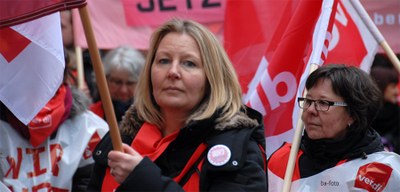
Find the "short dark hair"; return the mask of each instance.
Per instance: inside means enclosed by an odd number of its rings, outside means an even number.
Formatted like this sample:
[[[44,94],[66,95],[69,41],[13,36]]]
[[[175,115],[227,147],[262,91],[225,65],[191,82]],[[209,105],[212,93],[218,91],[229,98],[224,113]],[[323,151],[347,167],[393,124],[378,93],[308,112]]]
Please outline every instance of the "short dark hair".
[[[368,128],[375,117],[382,103],[382,96],[376,84],[366,72],[354,66],[347,66],[343,64],[328,64],[320,67],[309,75],[306,81],[306,89],[309,90],[321,79],[330,79],[334,93],[342,97],[348,106],[347,109],[354,120],[352,127],[359,129],[363,129]]]

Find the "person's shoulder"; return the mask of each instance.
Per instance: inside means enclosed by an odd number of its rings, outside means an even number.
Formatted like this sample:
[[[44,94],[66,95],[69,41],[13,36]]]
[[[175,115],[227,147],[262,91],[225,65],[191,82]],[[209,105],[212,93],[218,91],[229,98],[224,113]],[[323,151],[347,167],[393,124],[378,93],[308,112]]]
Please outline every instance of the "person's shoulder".
[[[380,152],[375,152],[371,154],[368,155],[368,158],[370,158],[375,161],[381,162],[396,163],[397,166],[400,172],[400,155],[393,152],[383,151],[378,151]]]
[[[218,121],[215,125],[215,129],[217,130],[226,131],[242,129],[260,128],[262,125],[262,115],[257,111],[253,109],[246,107],[241,110],[232,116],[231,118]],[[249,130],[244,130],[247,131]]]

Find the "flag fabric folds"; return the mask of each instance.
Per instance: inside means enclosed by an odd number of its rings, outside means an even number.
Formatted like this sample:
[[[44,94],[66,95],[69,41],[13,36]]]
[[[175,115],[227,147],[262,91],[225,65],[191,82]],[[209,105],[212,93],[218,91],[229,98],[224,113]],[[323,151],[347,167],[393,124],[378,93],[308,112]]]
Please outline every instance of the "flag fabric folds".
[[[62,82],[65,63],[64,58],[60,19],[59,11],[80,7],[86,5],[86,0],[0,0],[0,97],[0,101],[4,103],[17,118],[26,125],[30,122],[33,118],[45,105],[54,95]]]
[[[33,118],[46,104],[54,95],[63,80],[64,65],[64,59],[60,20],[59,12],[24,23],[8,27],[0,27],[0,101],[7,106],[14,115],[22,122],[27,125]]]
[[[337,1],[317,1],[313,0],[297,1],[266,1],[251,0],[247,1],[228,1],[225,20],[225,47],[238,72],[242,88],[245,94],[244,102],[262,113],[264,117],[265,132],[267,143],[267,155],[269,155],[285,142],[293,140],[293,130],[298,120],[299,108],[295,105],[297,96],[301,95],[304,86],[301,80],[306,78],[310,63],[321,64],[326,58],[329,41],[331,37],[329,30],[332,28],[334,15]]]

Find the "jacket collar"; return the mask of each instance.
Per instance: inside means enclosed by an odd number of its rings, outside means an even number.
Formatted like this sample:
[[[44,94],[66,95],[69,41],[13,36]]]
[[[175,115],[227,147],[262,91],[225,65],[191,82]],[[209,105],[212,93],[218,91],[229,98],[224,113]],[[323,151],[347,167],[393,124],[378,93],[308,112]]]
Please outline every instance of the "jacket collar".
[[[255,127],[262,124],[262,115],[258,112],[250,108],[245,107],[232,118],[224,121],[218,122],[217,119],[220,115],[220,110],[218,110],[209,118],[203,120],[199,120],[188,122],[187,127],[191,127],[195,125],[197,126],[200,124],[211,126],[216,130],[223,131],[223,130],[234,129]],[[139,118],[136,110],[133,104],[127,111],[120,125],[121,133],[127,135],[136,135],[138,131],[144,122],[144,121]]]

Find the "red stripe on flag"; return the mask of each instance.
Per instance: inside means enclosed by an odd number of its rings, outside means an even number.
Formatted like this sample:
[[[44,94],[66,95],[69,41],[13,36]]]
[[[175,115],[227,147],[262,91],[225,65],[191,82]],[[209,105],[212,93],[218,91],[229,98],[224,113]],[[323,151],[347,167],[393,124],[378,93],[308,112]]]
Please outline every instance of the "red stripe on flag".
[[[12,29],[8,27],[4,28],[0,28],[0,52],[7,61],[10,62],[26,48],[31,42],[31,41],[19,33]]]

